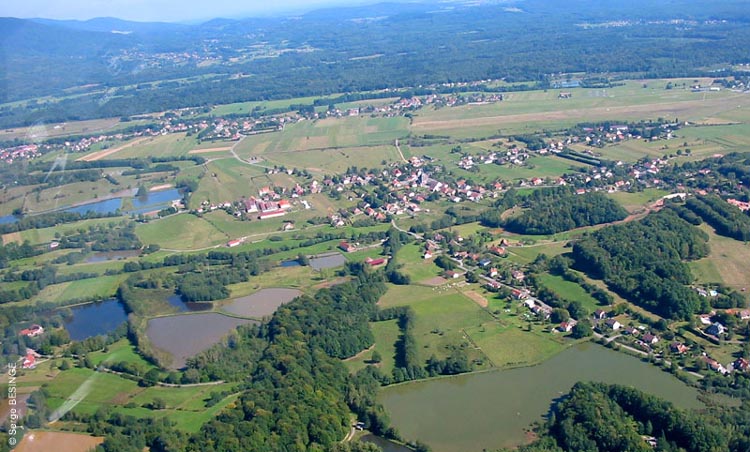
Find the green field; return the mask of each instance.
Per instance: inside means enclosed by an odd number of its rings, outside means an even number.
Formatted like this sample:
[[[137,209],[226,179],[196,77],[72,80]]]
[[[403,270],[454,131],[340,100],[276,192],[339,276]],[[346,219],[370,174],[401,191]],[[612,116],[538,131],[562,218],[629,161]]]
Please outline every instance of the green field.
[[[387,163],[400,162],[400,157],[394,145],[381,145],[377,146],[370,146],[350,147],[319,149],[299,151],[278,152],[264,155],[267,164],[283,166],[290,168],[303,168],[315,173],[322,174],[343,173],[348,168],[354,166],[362,168],[374,168],[382,166],[383,160]]]
[[[588,310],[588,312],[592,312],[601,307],[597,300],[595,299],[578,284],[564,279],[562,277],[545,273],[540,278],[543,285],[554,292],[562,298],[567,300],[580,302],[582,306]]]
[[[238,200],[242,197],[257,196],[259,188],[271,185],[271,181],[264,173],[264,168],[243,163],[231,158],[211,161],[205,165],[206,170],[202,176],[198,189],[191,197],[190,208],[198,208],[201,202],[208,201],[216,203],[223,202],[232,202]]]
[[[743,290],[750,286],[750,274],[747,270],[747,264],[750,260],[750,244],[719,235],[709,226],[704,224],[699,227],[708,234],[710,251],[709,255],[702,259],[688,263],[698,283],[713,283],[720,282],[733,288]]]
[[[630,213],[641,211],[646,207],[664,196],[670,194],[667,191],[653,188],[648,188],[638,192],[632,192],[620,191],[608,194],[607,196],[615,200],[626,209]]]
[[[383,307],[408,305],[413,309],[416,315],[414,334],[417,342],[420,346],[419,351],[420,358],[425,361],[433,354],[440,358],[446,357],[450,352],[450,347],[467,343],[464,330],[492,320],[491,316],[474,302],[454,290],[444,290],[415,286],[390,286],[388,293],[381,298],[379,304]],[[484,359],[482,353],[469,347],[469,359]]]
[[[401,271],[410,276],[413,283],[420,283],[440,275],[443,270],[434,263],[434,259],[423,260],[424,251],[423,247],[415,243],[402,246],[397,255],[397,263],[402,266]]]
[[[515,367],[532,365],[543,361],[563,350],[565,346],[554,336],[550,333],[542,332],[539,326],[534,326],[531,332],[527,331],[525,326],[514,323],[488,322],[479,326],[473,326],[465,330],[471,339],[492,362],[495,367]]]
[[[145,244],[157,244],[166,249],[193,250],[219,245],[226,242],[230,237],[220,231],[204,219],[190,214],[178,214],[137,226],[136,232],[141,241]]]
[[[366,366],[371,358],[374,350],[380,353],[382,359],[380,363],[376,364],[384,374],[390,375],[394,367],[395,361],[395,344],[398,339],[400,334],[400,330],[398,326],[398,320],[393,320],[369,323],[375,339],[375,344],[373,348],[345,361],[345,364],[350,371],[354,373]]]
[[[154,157],[177,156],[187,155],[191,150],[203,147],[214,147],[227,146],[227,143],[203,143],[199,145],[198,141],[193,137],[189,137],[184,133],[177,133],[173,134],[165,135],[150,138],[135,145],[127,147],[104,158],[107,159],[139,158]]]
[[[217,414],[224,407],[236,399],[236,394],[227,397],[213,407],[207,408],[205,402],[211,392],[233,389],[233,385],[229,384],[176,388],[153,387],[147,388],[139,387],[136,382],[115,375],[82,368],[75,368],[59,373],[47,386],[49,407],[54,410],[64,406],[79,414],[93,414],[102,406],[112,406],[116,412],[143,418],[157,418],[166,417],[175,422],[178,429],[194,433],[207,421]],[[147,407],[157,398],[166,402],[166,409],[154,410]]]

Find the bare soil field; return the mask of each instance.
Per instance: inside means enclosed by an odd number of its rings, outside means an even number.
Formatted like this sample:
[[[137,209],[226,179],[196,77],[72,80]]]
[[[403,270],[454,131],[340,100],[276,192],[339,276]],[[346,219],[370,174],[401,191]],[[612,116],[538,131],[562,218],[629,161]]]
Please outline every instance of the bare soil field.
[[[73,433],[38,431],[33,431],[28,433],[14,450],[17,452],[45,452],[49,451],[62,452],[86,452],[93,449],[104,441],[104,437],[96,437]]]
[[[76,160],[77,161],[84,161],[88,162],[95,161],[105,158],[122,150],[131,147],[133,147],[147,140],[151,139],[151,137],[143,137],[117,147],[100,151],[87,155]]]
[[[487,299],[476,291],[465,291],[467,292],[463,292],[463,294],[475,302],[481,307],[483,308],[487,308],[489,304]]]
[[[448,280],[442,277],[438,276],[424,281],[422,281],[419,283],[429,286],[440,286],[448,282]]]
[[[188,152],[188,154],[193,154],[212,153],[228,151],[229,151],[233,148],[231,146],[228,146],[224,147],[207,148],[203,149],[195,149]]]

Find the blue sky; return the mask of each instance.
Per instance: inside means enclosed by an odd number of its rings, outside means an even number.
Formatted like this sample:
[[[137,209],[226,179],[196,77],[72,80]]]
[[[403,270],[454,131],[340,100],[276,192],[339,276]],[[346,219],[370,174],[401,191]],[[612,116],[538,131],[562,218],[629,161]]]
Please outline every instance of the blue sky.
[[[84,20],[96,17],[115,17],[128,20],[145,21],[192,21],[209,19],[219,17],[248,17],[309,10],[332,5],[354,5],[378,2],[375,0],[218,0],[45,0],[0,0],[0,16],[27,18],[78,19]],[[409,0],[387,0],[392,1],[404,2]]]

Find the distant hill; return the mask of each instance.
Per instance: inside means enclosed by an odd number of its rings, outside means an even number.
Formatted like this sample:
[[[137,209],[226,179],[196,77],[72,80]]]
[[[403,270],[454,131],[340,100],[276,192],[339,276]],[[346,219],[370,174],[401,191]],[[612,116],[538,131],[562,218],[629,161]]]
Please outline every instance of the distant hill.
[[[111,32],[115,31],[122,32],[145,33],[158,33],[188,29],[190,26],[181,24],[158,22],[139,22],[129,21],[108,17],[103,18],[96,18],[84,21],[72,20],[57,20],[36,18],[31,21],[41,24],[61,27],[76,30],[100,32]]]

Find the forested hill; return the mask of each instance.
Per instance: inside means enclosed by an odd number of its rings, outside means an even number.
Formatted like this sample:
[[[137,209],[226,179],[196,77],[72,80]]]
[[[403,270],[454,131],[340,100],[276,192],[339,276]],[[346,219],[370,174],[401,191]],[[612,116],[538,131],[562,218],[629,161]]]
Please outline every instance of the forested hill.
[[[569,394],[553,408],[553,414],[540,435],[540,439],[530,446],[520,448],[521,452],[643,452],[655,450],[664,452],[679,451],[694,452],[747,451],[748,444],[743,436],[747,429],[747,418],[742,412],[746,407],[726,411],[721,423],[716,419],[680,410],[658,398],[628,387],[591,383],[577,383]],[[646,441],[652,441],[655,445],[651,445]]]
[[[647,76],[707,75],[716,69],[747,60],[745,50],[750,42],[750,12],[743,1],[708,2],[635,0],[630,2],[580,0],[568,2],[531,0],[478,5],[434,3],[386,4],[348,9],[318,11],[294,18],[217,20],[194,26],[164,26],[100,20],[92,23],[0,20],[1,52],[4,71],[0,71],[0,103],[42,96],[80,94],[55,103],[24,104],[0,108],[0,126],[101,117],[122,116],[186,106],[197,106],[248,100],[272,99],[487,79],[549,83],[548,74],[572,72],[641,74]]]

